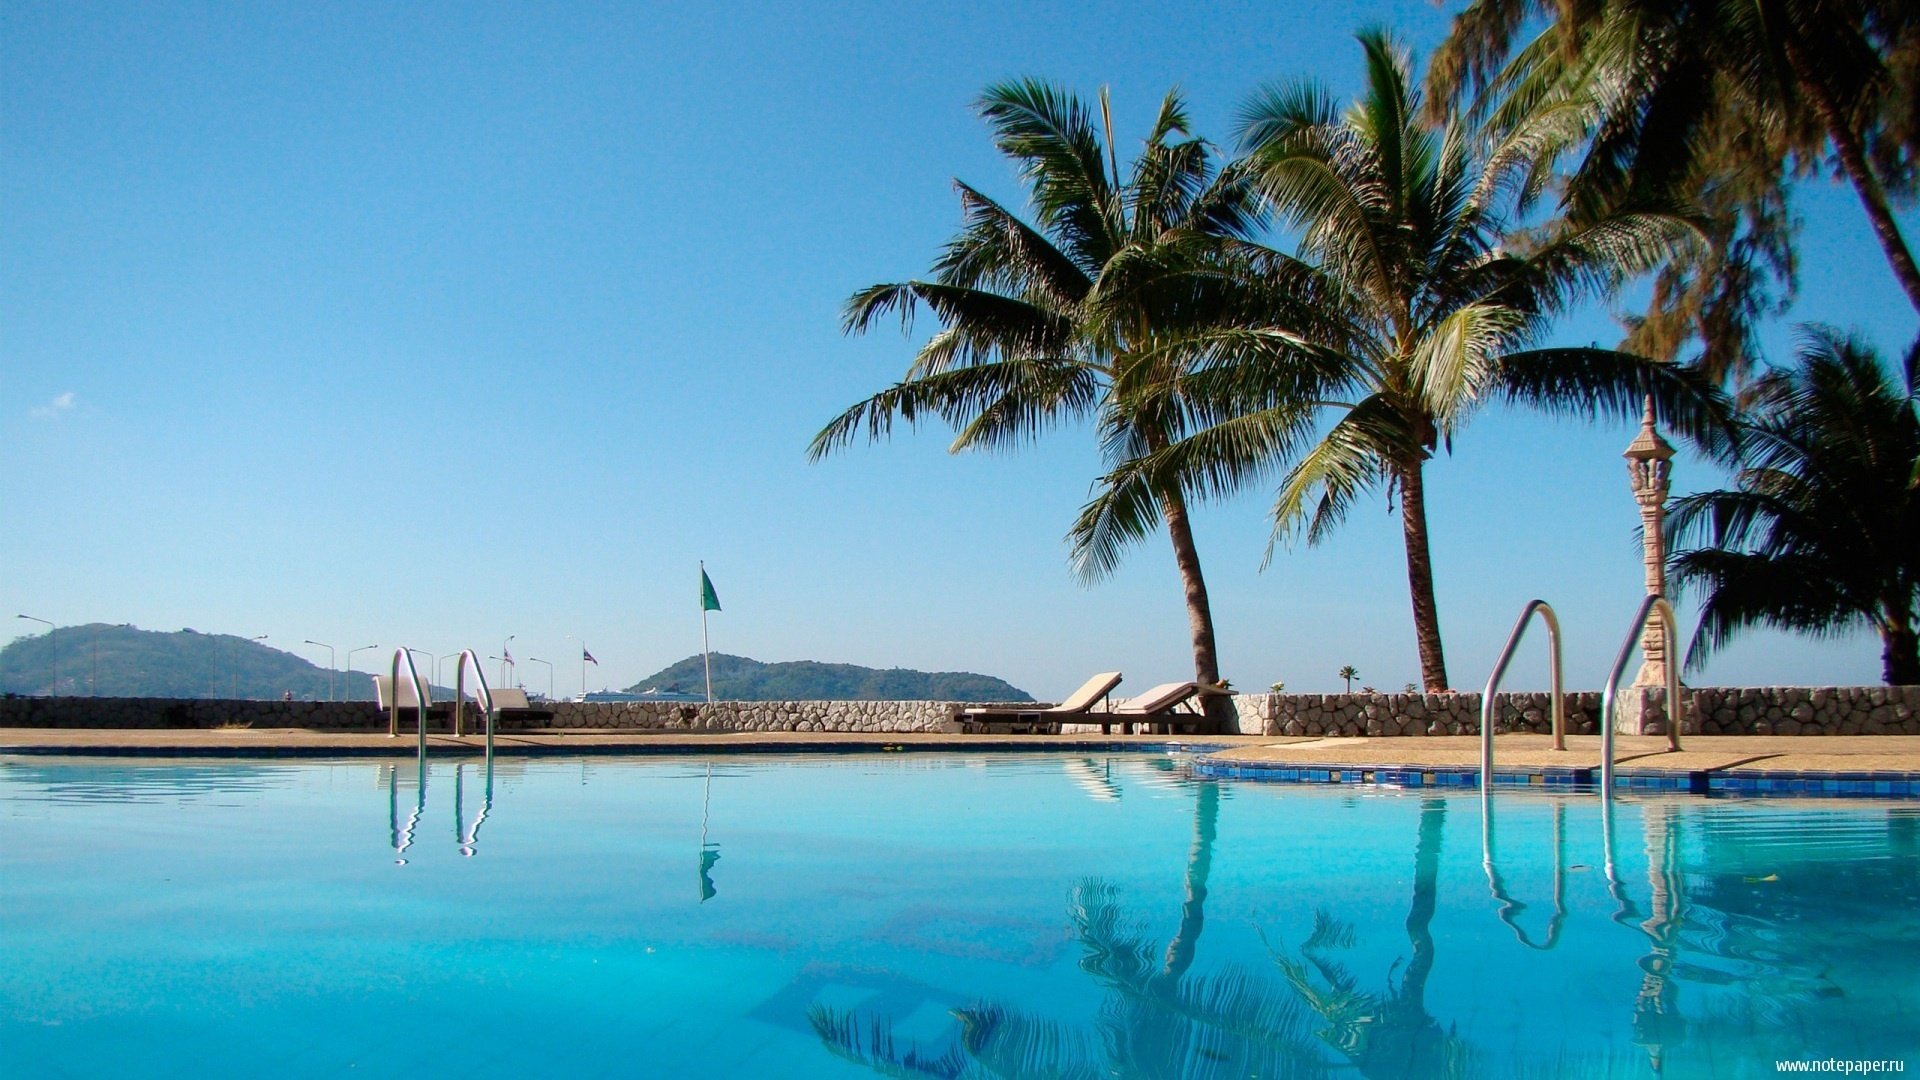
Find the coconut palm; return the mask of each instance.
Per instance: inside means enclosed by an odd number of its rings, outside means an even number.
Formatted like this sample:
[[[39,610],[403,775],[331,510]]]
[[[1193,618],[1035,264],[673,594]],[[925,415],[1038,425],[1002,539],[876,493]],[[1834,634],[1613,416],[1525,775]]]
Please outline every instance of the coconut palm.
[[[1157,451],[1185,434],[1186,413],[1172,393],[1115,396],[1113,386],[1132,367],[1177,362],[1177,355],[1152,348],[1163,327],[1209,301],[1181,271],[1206,264],[1223,244],[1246,240],[1262,223],[1242,170],[1216,170],[1208,144],[1189,134],[1189,122],[1178,94],[1168,94],[1128,175],[1121,177],[1108,126],[1104,139],[1085,103],[1047,84],[1029,80],[992,86],[977,104],[999,150],[1019,164],[1035,215],[1032,224],[964,182],[956,182],[966,224],[944,249],[929,279],[874,285],[855,294],[845,306],[844,327],[858,334],[893,312],[910,328],[913,313],[924,304],[942,327],[919,351],[902,381],[846,410],[815,437],[809,452],[815,460],[865,433],[874,441],[887,436],[894,419],[940,418],[957,430],[952,451],[1011,448],[1064,421],[1093,419],[1108,454],[1119,456]],[[1188,611],[1196,680],[1209,687],[1220,683],[1212,614],[1182,490],[1169,482],[1151,491],[1154,513],[1172,542]],[[1096,577],[1113,566],[1112,559],[1081,565],[1086,577]],[[1208,695],[1209,712],[1231,714],[1225,697]]]
[[[1346,693],[1351,693],[1353,680],[1360,676],[1357,668],[1352,665],[1345,665],[1335,674],[1344,680]]]
[[[1479,406],[1496,399],[1581,415],[1633,416],[1649,394],[1671,426],[1705,439],[1724,422],[1725,404],[1697,373],[1599,347],[1528,349],[1565,305],[1653,266],[1699,237],[1684,218],[1663,207],[1616,208],[1529,246],[1516,221],[1535,212],[1554,155],[1578,129],[1580,110],[1553,106],[1485,144],[1457,115],[1436,131],[1421,127],[1411,59],[1383,30],[1359,34],[1367,62],[1367,92],[1343,115],[1326,92],[1311,83],[1269,88],[1248,105],[1242,136],[1255,182],[1274,210],[1300,234],[1298,259],[1269,259],[1248,293],[1273,297],[1263,325],[1199,328],[1179,344],[1203,355],[1172,374],[1203,405],[1208,424],[1165,451],[1123,462],[1104,482],[1108,492],[1173,481],[1199,492],[1225,494],[1290,458],[1274,508],[1275,540],[1303,533],[1310,544],[1324,540],[1362,493],[1383,485],[1399,505],[1423,685],[1430,693],[1448,688],[1428,541],[1424,472],[1428,458],[1453,440]],[[1301,420],[1318,412],[1334,420],[1314,441]]]
[[[1681,190],[1724,211],[1721,245],[1708,263],[1666,275],[1650,315],[1654,337],[1691,318],[1714,353],[1718,336],[1740,329],[1754,312],[1750,290],[1768,269],[1791,286],[1791,218],[1784,208],[1787,179],[1832,162],[1852,186],[1899,283],[1916,309],[1920,309],[1920,268],[1891,210],[1892,197],[1912,193],[1920,121],[1920,7],[1888,0],[1613,0],[1575,5],[1547,0],[1474,0],[1461,11],[1429,74],[1437,98],[1454,103],[1490,84],[1517,98],[1523,111],[1544,97],[1577,96],[1593,104],[1584,151],[1570,179],[1580,200],[1602,204],[1636,189]]]
[[[1694,494],[1674,501],[1669,521],[1676,548],[1670,565],[1679,584],[1706,597],[1687,663],[1696,668],[1715,649],[1752,627],[1766,626],[1819,636],[1835,636],[1871,626],[1883,643],[1883,678],[1891,685],[1920,685],[1916,632],[1920,625],[1920,340],[1908,349],[1901,370],[1894,374],[1866,344],[1827,327],[1806,328],[1795,366],[1762,377],[1744,396],[1746,457],[1732,489]]]

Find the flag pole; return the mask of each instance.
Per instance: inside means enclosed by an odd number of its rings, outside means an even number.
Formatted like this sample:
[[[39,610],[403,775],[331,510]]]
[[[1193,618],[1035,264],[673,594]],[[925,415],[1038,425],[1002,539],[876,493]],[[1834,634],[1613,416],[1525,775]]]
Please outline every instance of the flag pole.
[[[710,649],[708,634],[708,609],[705,600],[704,588],[707,581],[704,570],[704,560],[700,564],[703,588],[702,605],[703,664],[705,670],[706,692],[706,699],[710,705],[713,701],[711,678]]]
[[[587,686],[586,675],[587,651],[584,641],[581,642],[582,652],[581,662],[582,678],[581,684],[582,688],[581,701],[586,701]]]

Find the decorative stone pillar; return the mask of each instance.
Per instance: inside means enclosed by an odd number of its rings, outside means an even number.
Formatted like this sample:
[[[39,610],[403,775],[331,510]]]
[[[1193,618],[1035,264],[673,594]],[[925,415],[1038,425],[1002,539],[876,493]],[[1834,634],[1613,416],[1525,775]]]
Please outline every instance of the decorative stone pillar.
[[[1671,485],[1671,460],[1677,451],[1657,431],[1652,398],[1648,397],[1641,430],[1625,452],[1632,491],[1642,519],[1646,594],[1666,598],[1665,575],[1666,547],[1664,532],[1664,512]],[[1665,686],[1667,664],[1678,660],[1668,655],[1667,640],[1658,619],[1649,619],[1640,641],[1643,660],[1623,707],[1623,733],[1644,733],[1646,727],[1641,717],[1646,688]],[[1673,709],[1675,703],[1667,703],[1667,710]]]

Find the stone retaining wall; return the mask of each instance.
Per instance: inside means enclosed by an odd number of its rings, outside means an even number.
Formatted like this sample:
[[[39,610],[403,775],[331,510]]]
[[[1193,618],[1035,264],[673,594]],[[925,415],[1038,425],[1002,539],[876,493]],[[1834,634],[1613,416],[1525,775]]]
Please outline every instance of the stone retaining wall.
[[[750,731],[933,732],[944,730],[960,706],[954,703],[923,701],[824,701],[724,702],[711,703],[643,702],[597,703],[555,702],[542,705],[555,713],[550,720],[537,722],[542,726],[633,731]],[[522,723],[503,723],[503,728],[524,727]]]
[[[933,732],[951,729],[961,703],[917,701],[549,703],[551,720],[503,718],[502,731],[546,727],[632,731],[782,731]],[[387,718],[373,703],[186,699],[0,697],[0,727],[202,729],[232,726],[350,731],[385,730]],[[1690,688],[1686,733],[1764,735],[1920,734],[1920,687],[1832,687]],[[1467,735],[1479,732],[1480,694],[1351,694],[1235,695],[1241,734],[1349,736]],[[1550,732],[1548,694],[1542,693],[1500,694],[1498,731]],[[1621,733],[1661,734],[1665,731],[1664,690],[1623,693]],[[1568,694],[1568,733],[1596,734],[1601,695],[1590,691]],[[447,731],[448,720],[431,721],[428,730]]]
[[[1689,704],[1682,734],[1784,735],[1920,734],[1920,687],[1787,687],[1685,688],[1681,694]],[[1259,700],[1265,699],[1266,735],[1377,736],[1458,735],[1479,734],[1482,694],[1400,694],[1250,695],[1236,701],[1244,718],[1260,711]],[[1548,693],[1498,694],[1496,732],[1551,733]],[[1622,691],[1619,734],[1664,734],[1666,730],[1665,690]],[[1584,690],[1567,694],[1566,731],[1570,734],[1597,734],[1602,695]]]

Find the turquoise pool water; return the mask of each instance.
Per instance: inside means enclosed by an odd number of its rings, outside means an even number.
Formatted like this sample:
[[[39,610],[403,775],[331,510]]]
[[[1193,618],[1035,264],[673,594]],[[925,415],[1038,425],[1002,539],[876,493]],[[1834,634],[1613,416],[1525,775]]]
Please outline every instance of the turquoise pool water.
[[[488,808],[481,764],[433,761],[422,799],[414,762],[154,762],[0,759],[0,1071],[9,1076],[352,1076],[1157,1077],[1774,1076],[1779,1060],[1899,1060],[1920,1071],[1920,808],[1910,803],[1620,799],[1614,814],[1611,876],[1596,797],[1502,794],[1487,837],[1477,794],[1190,781],[1174,757],[921,754],[500,760]]]

